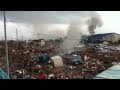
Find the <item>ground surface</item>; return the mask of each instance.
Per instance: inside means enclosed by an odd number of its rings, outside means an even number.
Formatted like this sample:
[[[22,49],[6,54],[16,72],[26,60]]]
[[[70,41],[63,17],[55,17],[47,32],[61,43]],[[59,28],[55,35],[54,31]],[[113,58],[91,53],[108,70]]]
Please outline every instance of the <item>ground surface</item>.
[[[67,59],[65,55],[62,56],[64,64],[64,66],[59,68],[55,68],[51,63],[42,64],[37,62],[38,56],[45,52],[47,53],[49,57],[51,57],[59,54],[59,46],[60,42],[56,41],[52,42],[53,41],[46,42],[46,45],[42,47],[38,42],[24,43],[26,42],[19,42],[18,47],[16,47],[16,42],[12,41],[9,41],[8,44],[9,50],[9,54],[10,72],[10,77],[14,79],[27,77],[29,78],[33,77],[39,79],[88,79],[92,78],[103,71],[112,66],[113,66],[113,62],[119,62],[120,60],[120,51],[110,52],[98,52],[100,51],[93,48],[86,48],[86,50],[81,52],[76,52],[73,54],[80,55],[84,60],[84,56],[86,55],[89,57],[88,60],[78,65],[71,63],[69,59]],[[1,59],[0,64],[1,68],[3,68],[6,72],[6,66],[5,57],[4,59],[5,54],[4,49],[5,47],[3,42],[1,42],[0,53],[0,57]],[[15,73],[16,71],[17,70],[24,70],[24,75],[19,73]]]

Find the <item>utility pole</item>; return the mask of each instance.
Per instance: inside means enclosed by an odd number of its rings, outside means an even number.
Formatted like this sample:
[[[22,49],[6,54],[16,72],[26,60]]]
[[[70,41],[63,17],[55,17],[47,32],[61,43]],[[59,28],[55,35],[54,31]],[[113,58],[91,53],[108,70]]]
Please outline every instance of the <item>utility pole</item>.
[[[18,49],[18,31],[16,27],[16,35],[17,47],[17,51]]]
[[[23,34],[22,36],[22,42],[23,40]]]
[[[40,35],[38,32],[37,37],[39,39],[40,39],[39,35]]]
[[[2,42],[3,40],[3,35],[2,37]]]
[[[4,20],[4,28],[5,40],[5,48],[6,46],[5,51],[6,55],[4,56],[6,56],[7,66],[7,73],[9,78],[9,64],[8,55],[8,51],[7,38],[6,25],[6,20],[5,11],[3,12]]]

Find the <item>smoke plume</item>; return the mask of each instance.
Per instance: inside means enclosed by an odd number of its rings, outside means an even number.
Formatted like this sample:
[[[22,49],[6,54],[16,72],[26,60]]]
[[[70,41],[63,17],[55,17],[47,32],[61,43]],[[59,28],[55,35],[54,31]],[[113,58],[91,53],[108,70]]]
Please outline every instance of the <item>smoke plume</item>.
[[[73,26],[73,24],[69,26],[69,30],[67,34],[67,36],[64,40],[60,47],[62,51],[61,52],[63,53],[72,52],[75,46],[79,44],[80,38],[82,37],[82,33],[80,32],[83,28],[82,27],[83,25],[82,24],[78,26],[74,24]]]
[[[86,34],[91,34],[89,35],[94,34],[95,34],[95,29],[98,27],[102,26],[102,22],[98,14],[96,13],[97,14],[92,14],[92,16],[90,12],[89,14],[86,18],[84,15],[79,18],[81,19],[78,19],[70,24],[67,35],[60,47],[61,49],[60,53],[66,54],[64,53],[70,53],[74,51],[75,46],[79,45],[81,40],[82,36]]]
[[[102,23],[99,17],[93,17],[89,20],[88,21],[88,30],[91,35],[94,34],[95,34],[95,30],[97,27],[101,27],[102,25]]]

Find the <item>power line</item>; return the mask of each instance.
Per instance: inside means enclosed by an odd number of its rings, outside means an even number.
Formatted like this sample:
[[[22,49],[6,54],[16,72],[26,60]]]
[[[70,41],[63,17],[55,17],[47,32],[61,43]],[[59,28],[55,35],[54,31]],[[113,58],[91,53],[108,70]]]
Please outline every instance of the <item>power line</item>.
[[[23,38],[23,34],[21,37],[22,37],[22,42],[24,39]]]

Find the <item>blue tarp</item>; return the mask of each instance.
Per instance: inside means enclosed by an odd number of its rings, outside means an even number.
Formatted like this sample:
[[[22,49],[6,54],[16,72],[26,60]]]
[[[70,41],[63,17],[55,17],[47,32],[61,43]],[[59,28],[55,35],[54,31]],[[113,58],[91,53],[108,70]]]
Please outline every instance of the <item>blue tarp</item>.
[[[9,79],[9,78],[5,72],[0,68],[0,79]]]
[[[40,63],[46,63],[49,59],[48,55],[45,54],[38,57]]]
[[[120,79],[120,65],[114,65],[114,66],[108,69],[97,75],[94,79]]]

